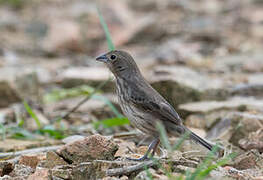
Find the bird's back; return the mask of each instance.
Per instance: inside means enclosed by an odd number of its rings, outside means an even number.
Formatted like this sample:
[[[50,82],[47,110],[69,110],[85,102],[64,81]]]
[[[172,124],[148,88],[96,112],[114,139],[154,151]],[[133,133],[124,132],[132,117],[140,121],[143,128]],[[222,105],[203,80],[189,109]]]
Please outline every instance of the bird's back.
[[[168,126],[167,130],[172,132],[183,131],[180,127],[179,131],[176,126],[181,126],[182,124],[180,117],[170,104],[153,88],[150,85],[143,77],[136,76],[136,77],[129,80],[121,79],[117,79],[117,92],[119,99],[120,104],[123,112],[128,118],[132,124],[142,131],[146,133],[154,134],[158,134],[156,128],[156,124],[159,120],[164,126]]]

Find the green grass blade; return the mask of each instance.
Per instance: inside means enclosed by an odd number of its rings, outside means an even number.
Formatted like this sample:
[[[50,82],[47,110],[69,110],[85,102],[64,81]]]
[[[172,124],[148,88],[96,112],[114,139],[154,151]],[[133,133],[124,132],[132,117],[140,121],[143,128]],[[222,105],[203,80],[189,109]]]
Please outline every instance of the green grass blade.
[[[176,176],[175,180],[183,180],[183,178],[184,180],[183,175],[181,175],[177,177]]]
[[[160,134],[160,139],[165,148],[171,152],[172,149],[167,135],[166,131],[164,127],[161,123],[157,122],[157,125],[156,126]]]
[[[113,105],[109,99],[103,96],[99,95],[93,95],[92,98],[95,99],[103,101],[106,105],[108,105],[114,114],[119,118],[123,118],[123,115],[120,113],[119,112],[115,106]]]
[[[196,180],[196,178],[199,174],[207,165],[211,163],[212,159],[217,151],[218,150],[218,146],[217,143],[214,147],[213,145],[212,151],[211,151],[207,154],[206,158],[202,164],[193,172],[189,178],[186,178],[186,180]]]
[[[152,174],[147,167],[145,167],[146,175],[148,180],[153,180],[153,175]]]
[[[23,129],[24,128],[15,127],[11,127],[7,129],[8,133],[9,134],[11,138],[18,139],[24,139],[31,140],[36,139],[35,135],[27,130]]]
[[[59,89],[55,89],[52,91],[44,95],[43,99],[46,104],[52,102],[54,102],[59,101],[64,99],[87,95],[90,95],[94,90],[94,88],[90,86],[86,85],[82,85],[73,88],[63,89],[64,88]]]
[[[186,176],[185,180],[189,180],[192,174],[190,170],[188,168],[185,173],[185,178]]]
[[[218,161],[214,164],[205,169],[198,174],[197,179],[203,179],[213,170],[228,163],[231,159],[232,159],[237,155],[234,153],[229,154],[227,157],[226,157]]]
[[[2,134],[2,140],[5,140],[6,136],[6,129],[2,123],[0,123],[0,134]]]
[[[24,124],[24,120],[22,119],[20,119],[18,123],[18,127],[22,128]]]
[[[38,133],[42,135],[48,134],[49,136],[54,138],[55,139],[61,139],[65,138],[65,136],[62,130],[57,129],[53,126],[55,125],[47,125],[42,128],[43,129],[38,130]]]
[[[185,133],[184,132],[183,136],[181,136],[179,140],[172,148],[173,151],[177,150],[185,140],[189,137],[190,133],[189,131]]]
[[[97,6],[97,10],[99,17],[100,23],[102,26],[107,40],[108,48],[110,51],[114,50],[115,48],[111,38],[111,36],[107,25],[99,8]]]
[[[106,128],[112,127],[115,126],[120,126],[125,125],[130,123],[128,119],[124,117],[118,118],[120,117],[116,117],[116,118],[105,119],[100,121],[95,122],[94,125],[94,126],[96,129],[101,125]]]
[[[29,106],[27,102],[24,101],[24,106],[26,110],[29,114],[35,121],[37,125],[38,129],[41,129],[42,126],[37,116],[33,111],[31,107]]]
[[[210,166],[204,170],[199,173],[196,179],[203,179],[207,176],[208,176],[210,172],[218,167],[223,165],[227,163],[229,160],[230,159],[226,159],[226,158],[218,162],[217,163]]]

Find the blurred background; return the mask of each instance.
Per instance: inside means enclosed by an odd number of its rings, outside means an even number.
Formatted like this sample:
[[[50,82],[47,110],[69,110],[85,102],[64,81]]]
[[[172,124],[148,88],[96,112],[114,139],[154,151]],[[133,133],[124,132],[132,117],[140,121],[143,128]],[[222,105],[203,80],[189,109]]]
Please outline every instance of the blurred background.
[[[242,173],[221,168],[219,174],[214,174],[214,179],[231,172],[236,172],[233,177],[242,176],[262,178],[263,157],[255,152],[263,152],[263,0],[146,0],[139,1],[131,0],[102,0],[98,1],[86,0],[0,0],[0,152],[12,152],[40,146],[51,147],[56,150],[57,146],[70,141],[63,138],[70,137],[75,140],[83,137],[73,135],[89,136],[95,134],[114,136],[114,142],[119,145],[119,151],[114,146],[111,159],[137,153],[143,155],[147,148],[140,143],[144,136],[137,132],[129,123],[128,119],[123,116],[117,101],[113,76],[103,64],[95,61],[95,57],[108,51],[107,40],[100,21],[97,6],[105,20],[116,48],[130,52],[147,80],[158,91],[173,105],[183,119],[184,124],[199,135],[214,142],[218,141],[230,151],[238,152],[242,157],[233,162],[230,166],[239,170],[254,169]],[[184,143],[179,150],[181,156],[195,163],[195,168],[205,156],[194,153],[200,146]],[[43,155],[29,156],[22,156],[19,161],[27,165],[36,158],[38,163]],[[150,169],[157,179],[167,179],[163,172]],[[9,174],[13,169],[6,164],[0,175]],[[71,154],[93,153],[80,148],[78,153]],[[177,172],[185,172],[187,164]],[[7,155],[0,154],[0,159],[6,158]],[[29,164],[32,168],[36,168],[36,164]],[[75,160],[67,161],[61,164],[67,164]],[[97,169],[88,171],[97,173]],[[12,162],[19,162],[15,157]],[[213,166],[207,173],[217,167]],[[78,106],[79,102],[85,102]],[[11,173],[17,173],[16,169]]]
[[[244,149],[239,141],[259,129],[258,120],[262,128],[263,104],[263,1],[257,0],[198,0],[194,1],[186,0],[145,0],[141,1],[127,0],[102,1],[97,2],[108,26],[115,47],[130,52],[135,59],[147,80],[172,104],[184,119],[186,125],[202,136],[208,135],[211,139],[222,139]],[[58,118],[68,112],[84,98],[92,93],[97,86],[109,79],[112,75],[104,65],[95,61],[95,57],[108,51],[106,38],[100,23],[95,1],[81,0],[48,0],[44,1],[30,0],[0,0],[0,118],[2,138],[31,139],[42,138],[60,139],[73,134],[88,135],[98,133],[109,135],[134,130],[123,117],[118,105],[114,91],[114,82],[110,81],[104,86],[84,104],[66,118]],[[233,131],[236,125],[243,122],[250,127],[239,132]]]

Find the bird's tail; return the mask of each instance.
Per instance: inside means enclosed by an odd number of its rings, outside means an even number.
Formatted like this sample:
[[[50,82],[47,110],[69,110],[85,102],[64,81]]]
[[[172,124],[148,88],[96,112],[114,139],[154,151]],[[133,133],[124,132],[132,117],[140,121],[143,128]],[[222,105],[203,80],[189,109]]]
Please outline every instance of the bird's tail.
[[[190,134],[190,138],[196,142],[207,148],[207,149],[211,151],[213,147],[213,145],[212,145],[202,138],[198,136],[198,135],[194,133],[189,130],[191,133]]]
[[[211,151],[213,147],[213,145],[209,143],[204,139],[199,136],[186,127],[184,125],[184,130],[185,132],[189,132],[189,138],[193,140],[197,143],[198,143],[203,146],[207,148],[207,149]]]

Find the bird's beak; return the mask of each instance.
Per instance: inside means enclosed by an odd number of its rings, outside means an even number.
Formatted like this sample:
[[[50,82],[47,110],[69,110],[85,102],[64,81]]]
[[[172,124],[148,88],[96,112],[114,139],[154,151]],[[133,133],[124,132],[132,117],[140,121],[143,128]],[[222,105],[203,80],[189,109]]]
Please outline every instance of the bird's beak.
[[[105,55],[106,54],[102,55],[96,58],[97,61],[100,61],[106,63],[108,60],[107,56]]]

